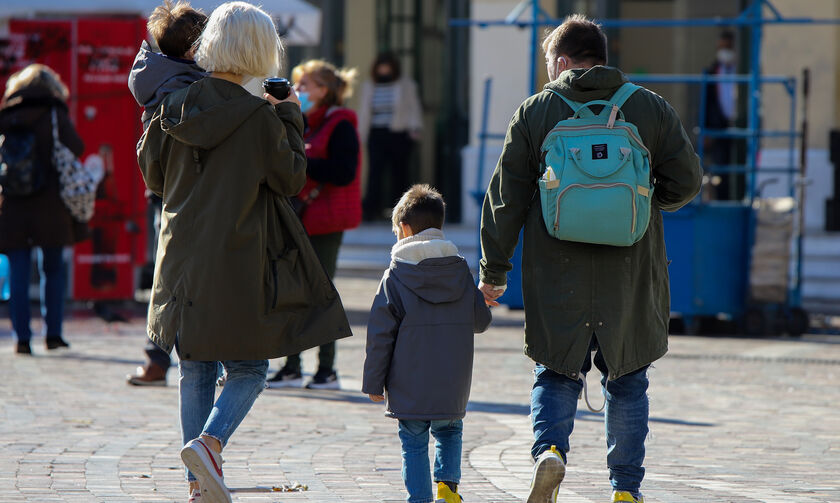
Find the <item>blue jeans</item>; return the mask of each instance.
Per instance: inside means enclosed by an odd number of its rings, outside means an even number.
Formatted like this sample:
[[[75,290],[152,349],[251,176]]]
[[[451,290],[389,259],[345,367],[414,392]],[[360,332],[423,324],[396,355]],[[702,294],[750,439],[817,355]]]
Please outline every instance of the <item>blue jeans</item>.
[[[460,466],[461,458],[463,422],[459,420],[399,420],[399,436],[402,446],[402,475],[408,494],[407,501],[411,503],[428,503],[434,501],[430,473],[428,446],[430,429],[435,441],[434,481],[439,482],[448,482],[459,483],[461,474]]]
[[[214,403],[218,365],[217,361],[187,361],[181,360],[179,364],[180,378],[179,382],[181,427],[183,445],[203,434],[219,440],[223,447],[251,408],[257,397],[264,389],[269,360],[221,361],[227,373],[227,379],[218,398]],[[195,477],[187,470],[187,481],[196,481]]]
[[[62,247],[38,248],[38,263],[41,280],[40,289],[41,312],[45,325],[46,338],[60,338],[62,334],[62,326],[67,276]],[[19,343],[28,343],[31,339],[29,289],[32,265],[31,258],[31,247],[7,251],[10,267],[10,291],[9,308],[12,325]]]
[[[602,372],[601,385],[606,398],[605,420],[607,451],[607,463],[610,473],[610,480],[613,490],[630,492],[638,496],[644,473],[645,439],[648,433],[648,419],[649,411],[647,366],[613,380],[607,380],[607,367],[599,348],[594,359],[595,366]],[[535,370],[535,380],[531,396],[531,408],[533,429],[535,438],[531,453],[535,459],[544,451],[555,445],[565,460],[569,449],[569,438],[573,429],[578,399],[583,385],[581,380],[574,380],[538,364]],[[589,354],[581,369],[581,373],[586,374],[591,368]]]

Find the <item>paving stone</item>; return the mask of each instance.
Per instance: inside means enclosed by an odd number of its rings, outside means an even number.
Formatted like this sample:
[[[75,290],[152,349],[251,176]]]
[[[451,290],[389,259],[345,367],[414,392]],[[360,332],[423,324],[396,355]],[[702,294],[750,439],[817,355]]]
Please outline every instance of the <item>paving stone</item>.
[[[643,490],[650,503],[737,502],[840,503],[840,337],[808,336],[798,338],[671,337],[669,353],[651,370],[651,419]],[[126,385],[125,376],[144,362],[145,322],[138,314],[127,323],[107,324],[81,310],[73,310],[64,327],[71,349],[47,353],[36,337],[33,357],[16,357],[7,318],[0,320],[0,474],[0,502],[185,502],[187,493],[179,452],[177,369],[170,371],[168,388],[140,388]],[[343,389],[337,392],[300,389],[265,390],[226,448],[224,466],[228,485],[235,489],[233,501],[253,503],[405,501],[405,492],[400,473],[400,448],[395,421],[384,417],[381,404],[373,404],[359,392],[365,343],[363,323],[378,281],[378,275],[341,276],[335,281],[354,323],[355,337],[339,341],[337,366]],[[529,402],[533,365],[522,353],[522,311],[495,309],[496,326],[477,337],[473,389],[464,432],[461,491],[469,502],[511,502],[525,499],[531,478]],[[602,415],[588,412],[580,405],[572,440],[567,473],[558,502],[607,502],[610,496]],[[271,487],[296,482],[309,485],[309,491],[298,493],[270,492]],[[316,352],[304,353],[304,372],[312,375],[316,365]]]

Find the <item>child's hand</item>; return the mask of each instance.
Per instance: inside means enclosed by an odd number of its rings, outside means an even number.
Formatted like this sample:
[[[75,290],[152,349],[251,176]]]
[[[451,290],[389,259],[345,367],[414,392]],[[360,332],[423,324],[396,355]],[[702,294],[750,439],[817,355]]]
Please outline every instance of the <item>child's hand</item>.
[[[384,396],[382,395],[369,394],[369,398],[374,402],[380,402],[384,401]]]

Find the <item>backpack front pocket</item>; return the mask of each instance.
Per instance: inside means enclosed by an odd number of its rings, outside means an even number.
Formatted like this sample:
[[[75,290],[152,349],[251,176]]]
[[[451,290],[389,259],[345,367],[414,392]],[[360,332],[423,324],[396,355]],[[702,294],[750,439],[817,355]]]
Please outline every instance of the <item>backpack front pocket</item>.
[[[629,184],[617,182],[615,183],[570,184],[557,191],[554,201],[548,201],[552,207],[553,219],[548,229],[550,234],[557,239],[618,246],[631,246],[635,241],[637,215],[636,194],[634,188]]]

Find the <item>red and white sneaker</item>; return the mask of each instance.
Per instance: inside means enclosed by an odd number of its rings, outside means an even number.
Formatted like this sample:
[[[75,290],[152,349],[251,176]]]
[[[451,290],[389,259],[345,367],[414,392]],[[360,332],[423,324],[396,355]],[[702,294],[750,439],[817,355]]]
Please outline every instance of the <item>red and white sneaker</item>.
[[[232,503],[230,492],[224,482],[222,470],[222,457],[207,446],[202,440],[197,438],[190,441],[183,447],[180,453],[182,460],[191,473],[196,477],[201,493],[201,503]]]
[[[194,489],[194,490],[190,492],[190,497],[189,495],[188,503],[199,503],[202,501],[201,498],[201,494],[200,490],[196,489]]]

